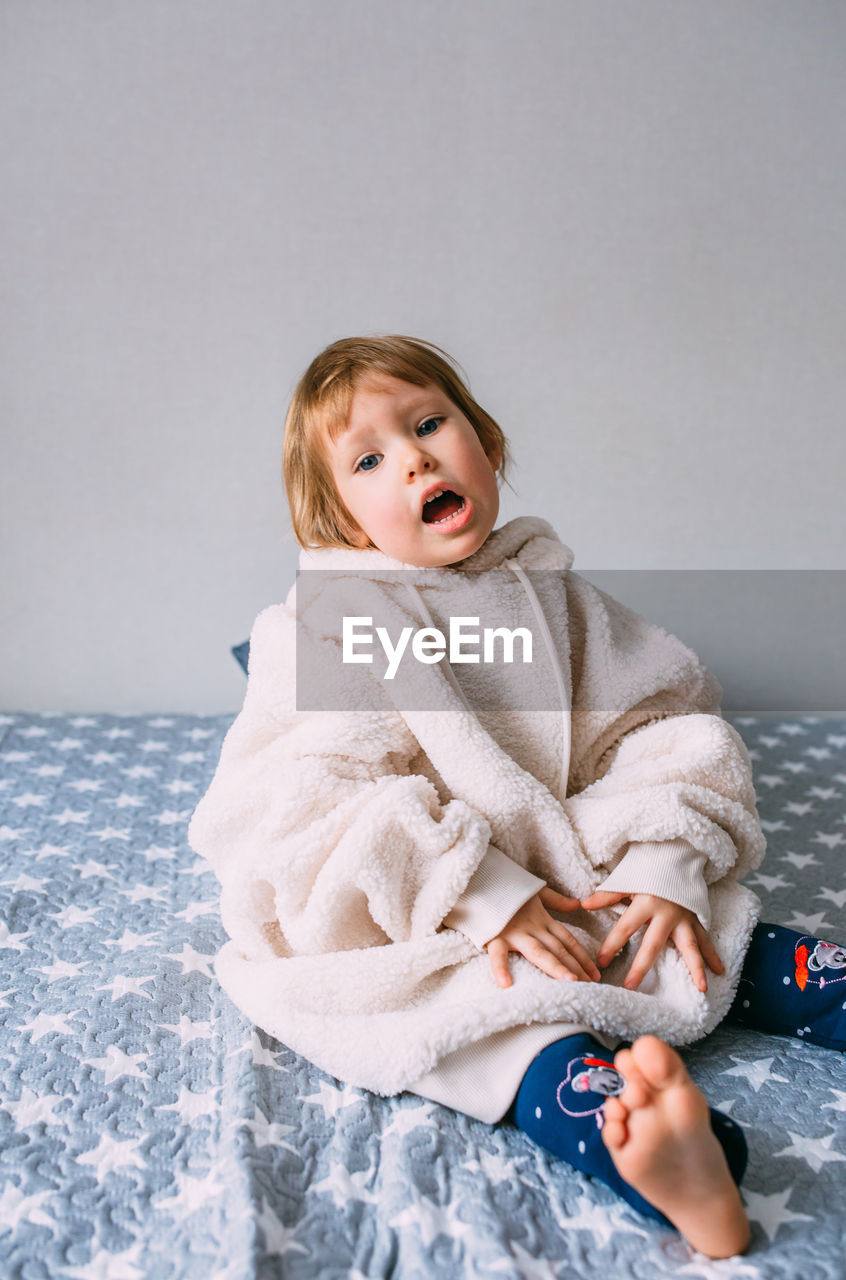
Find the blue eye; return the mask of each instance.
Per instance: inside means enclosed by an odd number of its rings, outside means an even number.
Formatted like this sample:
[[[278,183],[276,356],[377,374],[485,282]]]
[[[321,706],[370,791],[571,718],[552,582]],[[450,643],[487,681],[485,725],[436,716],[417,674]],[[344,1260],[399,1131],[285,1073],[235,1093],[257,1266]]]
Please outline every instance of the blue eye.
[[[437,417],[430,417],[421,423],[418,428],[418,435],[430,435],[439,426],[441,419]],[[434,425],[431,431],[424,430],[428,425],[433,423]]]
[[[376,454],[370,454],[364,456],[358,463],[355,469],[357,470],[368,471],[373,470],[378,463],[380,455]],[[366,465],[372,461],[373,461],[373,465]]]

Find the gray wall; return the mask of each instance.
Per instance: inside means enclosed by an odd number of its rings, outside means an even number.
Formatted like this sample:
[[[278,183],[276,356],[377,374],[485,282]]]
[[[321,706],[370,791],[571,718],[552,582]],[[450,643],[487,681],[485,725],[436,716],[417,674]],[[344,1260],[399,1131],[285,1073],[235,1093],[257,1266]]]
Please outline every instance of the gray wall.
[[[642,575],[626,575],[638,603],[702,648],[727,690],[728,708],[843,711],[844,574],[831,574],[814,613],[814,571],[846,568],[843,352],[846,348],[846,269],[843,246],[846,170],[846,7],[817,0],[602,0],[426,0],[323,0],[8,0],[2,11],[4,324],[0,705],[17,710],[236,710],[244,687],[227,647],[245,636],[258,609],[284,595],[297,563],[278,478],[282,418],[295,380],[319,348],[347,333],[398,331],[431,338],[458,356],[477,396],[509,433],[518,464],[501,518],[529,512],[550,518],[585,570],[795,570],[784,591],[753,608],[746,575],[708,575],[720,604],[701,612],[685,594],[641,595]],[[758,643],[764,624],[783,628],[778,645]]]

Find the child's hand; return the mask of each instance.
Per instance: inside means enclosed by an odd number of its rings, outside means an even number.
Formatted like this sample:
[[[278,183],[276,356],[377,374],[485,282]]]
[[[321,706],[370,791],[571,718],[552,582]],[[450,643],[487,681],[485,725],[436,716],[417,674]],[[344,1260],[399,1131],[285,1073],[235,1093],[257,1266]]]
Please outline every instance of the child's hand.
[[[509,951],[517,951],[552,978],[598,982],[601,978],[599,971],[587,952],[564,925],[548,914],[547,907],[561,912],[579,909],[579,900],[560,894],[545,886],[517,911],[500,933],[486,944],[494,977],[500,987],[506,988],[513,984],[508,967]]]
[[[694,982],[701,992],[707,991],[704,961],[714,973],[724,973],[724,966],[707,932],[693,912],[661,897],[644,894],[627,894],[598,891],[580,902],[583,908],[589,910],[600,909],[630,898],[630,904],[604,940],[597,956],[597,963],[604,967],[612,960],[635,932],[648,922],[648,927],[623,985],[626,989],[635,990],[653,965],[664,945],[671,940],[682,955]]]

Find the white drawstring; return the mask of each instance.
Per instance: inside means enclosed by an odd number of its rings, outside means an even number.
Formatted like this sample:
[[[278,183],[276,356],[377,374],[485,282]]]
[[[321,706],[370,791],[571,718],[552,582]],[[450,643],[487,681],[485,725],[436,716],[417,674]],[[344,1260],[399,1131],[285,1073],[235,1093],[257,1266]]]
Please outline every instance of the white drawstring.
[[[562,707],[562,753],[559,794],[561,800],[566,800],[571,748],[571,694],[569,686],[569,672],[565,675],[545,615],[529,578],[517,561],[513,559],[509,559],[504,562],[509,566],[521,582],[531,603],[541,630],[554,671]]]
[[[445,655],[444,669],[454,688],[463,702],[468,712],[478,719],[465,695],[449,662]],[[405,583],[406,587],[416,601],[428,627],[435,630],[435,625],[430,613],[418,589],[410,583]]]
[[[563,801],[567,795],[571,746],[571,694],[569,684],[569,669],[565,676],[545,615],[529,578],[516,560],[509,559],[504,562],[515,574],[522,585],[531,604],[540,628],[551,662],[558,687],[562,708],[562,754],[559,789],[559,797]],[[444,659],[444,670],[467,710],[475,717],[475,713],[464,693],[448,660]],[[416,602],[428,627],[434,628],[434,622],[418,589],[407,582],[406,587]]]

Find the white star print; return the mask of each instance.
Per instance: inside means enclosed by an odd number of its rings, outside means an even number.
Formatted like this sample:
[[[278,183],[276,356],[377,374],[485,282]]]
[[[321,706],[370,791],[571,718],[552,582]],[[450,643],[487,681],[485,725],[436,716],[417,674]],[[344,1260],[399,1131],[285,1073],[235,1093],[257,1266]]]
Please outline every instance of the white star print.
[[[438,1127],[435,1118],[438,1109],[428,1101],[419,1106],[395,1106],[393,1110],[390,1124],[384,1128],[382,1135],[383,1140],[389,1136],[401,1138],[410,1132],[422,1127],[432,1129]]]
[[[63,979],[77,977],[82,971],[82,965],[62,960],[57,960],[48,965],[41,966],[39,972],[45,976],[48,984]]]
[[[55,857],[53,856],[65,857],[69,855],[71,851],[69,845],[57,845],[50,843],[45,843],[37,852],[35,856],[39,859],[47,857]]]
[[[35,1043],[48,1034],[55,1033],[65,1036],[74,1036],[78,1034],[77,1029],[68,1025],[68,1017],[73,1016],[68,1013],[49,1014],[40,1010],[29,1022],[22,1024],[21,1030],[30,1032],[31,1043]]]
[[[819,860],[812,854],[801,855],[791,851],[784,854],[781,860],[787,861],[794,865],[800,870],[809,865],[817,864]]]
[[[153,844],[146,849],[140,851],[149,863],[161,860],[173,860],[176,856],[174,850]]]
[[[110,1044],[106,1048],[105,1058],[95,1059],[89,1059],[89,1065],[93,1068],[104,1073],[104,1084],[108,1086],[115,1080],[125,1076],[139,1078],[144,1078],[146,1073],[140,1070],[138,1064],[145,1058],[144,1054],[127,1055],[114,1044]]]
[[[102,1181],[107,1174],[113,1174],[120,1169],[146,1169],[146,1162],[137,1150],[141,1145],[141,1138],[130,1138],[119,1143],[110,1133],[102,1133],[96,1147],[77,1157],[77,1165],[95,1165],[97,1172],[97,1181]]]
[[[218,902],[215,900],[210,900],[206,902],[191,902],[184,910],[174,913],[175,918],[183,919],[189,924],[196,918],[208,914],[217,914],[218,910]]]
[[[605,1247],[615,1230],[626,1229],[628,1224],[621,1220],[620,1211],[616,1210],[609,1211],[608,1204],[593,1202],[587,1195],[579,1195],[575,1212],[572,1216],[566,1216],[560,1208],[556,1215],[557,1227],[580,1231],[590,1231],[597,1242],[597,1248]]]
[[[3,1104],[4,1109],[8,1110],[13,1118],[17,1129],[21,1130],[40,1124],[50,1124],[57,1123],[55,1112],[57,1106],[65,1101],[64,1097],[51,1093],[41,1097],[24,1085],[19,1100],[6,1099]]]
[[[216,1169],[210,1169],[203,1177],[189,1174],[180,1168],[174,1175],[173,1182],[160,1194],[162,1199],[178,1198],[180,1213],[187,1216],[201,1208],[208,1206],[209,1201],[223,1194],[227,1189],[220,1180]]]
[[[846,836],[839,832],[832,834],[818,832],[812,838],[814,842],[823,843],[830,849],[834,848],[842,844],[846,843]]]
[[[789,883],[781,873],[774,875],[766,875],[759,872],[750,883],[755,884],[761,884],[769,893],[781,888],[788,887]]]
[[[153,778],[160,767],[159,765],[152,766],[148,766],[137,764],[127,768],[122,769],[121,772],[131,779],[136,780],[140,778]]]
[[[78,873],[80,879],[86,879],[92,877],[106,877],[113,879],[115,878],[104,864],[89,859],[81,868]]]
[[[474,1160],[465,1162],[463,1168],[472,1173],[481,1173],[489,1185],[496,1186],[504,1182],[508,1183],[513,1182],[515,1175],[515,1156],[503,1156],[480,1149],[478,1161]]]
[[[289,1142],[283,1142],[283,1138],[287,1138],[288,1134],[297,1132],[297,1126],[292,1124],[278,1124],[275,1120],[271,1122],[259,1107],[254,1106],[252,1120],[242,1120],[238,1122],[238,1128],[248,1129],[253,1136],[253,1141],[257,1151],[264,1147],[284,1147],[286,1151],[293,1151],[294,1155],[299,1154],[296,1147],[292,1147]]]
[[[828,1091],[835,1095],[836,1102],[824,1103],[822,1109],[831,1109],[846,1114],[846,1092],[830,1087]]]
[[[808,914],[796,913],[786,922],[787,927],[813,935],[817,934],[828,929],[825,912],[812,915]]]
[[[374,1170],[370,1168],[352,1173],[341,1162],[333,1162],[326,1177],[320,1181],[312,1184],[312,1190],[317,1194],[331,1193],[335,1208],[342,1208],[351,1202],[374,1203],[378,1200],[378,1193],[368,1189],[366,1184],[373,1179]]]
[[[453,1240],[458,1240],[474,1235],[474,1228],[457,1217],[456,1206],[453,1202],[445,1206],[440,1206],[427,1199],[415,1197],[412,1204],[389,1220],[389,1226],[396,1228],[418,1227],[423,1247],[427,1249],[438,1236],[444,1235]]]
[[[115,829],[109,825],[98,832],[93,832],[90,834],[98,836],[101,841],[121,839],[119,840],[128,840],[130,837],[130,829]]]
[[[144,802],[142,798],[125,793],[122,793],[112,801],[115,808],[119,809],[143,807]]]
[[[815,1173],[819,1173],[824,1164],[831,1162],[846,1161],[846,1155],[829,1150],[836,1134],[831,1133],[826,1137],[817,1139],[798,1134],[788,1130],[788,1135],[792,1140],[791,1146],[773,1154],[777,1157],[788,1156],[803,1160]]]
[[[56,1223],[39,1207],[54,1193],[50,1190],[29,1195],[23,1195],[18,1188],[7,1182],[0,1197],[0,1236],[6,1231],[15,1231],[21,1221],[28,1222],[54,1229]]]
[[[12,797],[10,802],[21,808],[34,807],[42,806],[45,803],[47,796],[27,792],[15,797]]]
[[[778,775],[756,774],[756,782],[767,786],[771,788],[778,786],[783,786],[787,784],[784,779]]]
[[[801,804],[792,801],[785,804],[784,808],[786,812],[794,813],[798,816],[804,816],[808,813],[814,810],[815,806],[811,803]]]
[[[89,821],[90,815],[90,811],[75,811],[71,810],[66,807],[59,815],[52,816],[50,819],[64,826],[70,823],[83,824]]]
[[[307,1255],[310,1251],[294,1239],[299,1227],[289,1228],[284,1227],[277,1216],[269,1206],[266,1200],[262,1197],[262,1208],[260,1213],[256,1215],[256,1223],[264,1235],[265,1243],[265,1253],[269,1255],[282,1255],[294,1251]]]
[[[11,934],[5,921],[0,920],[0,949],[9,949],[19,951],[24,951],[29,949],[25,941],[32,936],[32,932],[28,931],[17,934]]]
[[[173,960],[181,964],[183,974],[198,972],[209,979],[212,975],[211,962],[215,957],[211,954],[200,953],[187,944],[183,944],[182,951],[178,956],[172,953],[165,954],[164,958]]]
[[[187,822],[193,810],[187,809],[182,811],[165,810],[161,813],[155,816],[155,821],[162,825],[181,825]]]
[[[44,892],[44,887],[47,882],[45,879],[36,879],[22,872],[14,882],[12,886],[14,892],[30,891],[37,892]],[[7,884],[12,882],[5,881],[2,883]]]
[[[842,910],[846,902],[846,890],[836,891],[826,888],[819,891],[815,896],[824,898],[835,906],[838,910]]]
[[[754,1091],[758,1093],[764,1084],[772,1082],[789,1083],[786,1078],[777,1076],[769,1070],[775,1058],[771,1057],[748,1062],[731,1053],[732,1059],[739,1064],[735,1067],[723,1070],[722,1074],[728,1074],[746,1078]]]
[[[337,1112],[346,1107],[362,1101],[364,1095],[357,1089],[350,1085],[344,1084],[340,1088],[328,1085],[325,1081],[320,1080],[318,1093],[302,1097],[301,1101],[305,1104],[320,1106],[327,1118],[333,1117]]]
[[[63,1269],[62,1276],[75,1280],[144,1280],[145,1272],[135,1264],[143,1246],[137,1245],[119,1254],[102,1250],[93,1256],[81,1269],[71,1270]]]
[[[264,1047],[256,1031],[252,1030],[250,1034],[250,1041],[235,1050],[235,1054],[242,1052],[247,1048],[251,1051],[253,1065],[269,1067],[279,1071],[287,1070],[277,1059],[279,1051]]]
[[[141,977],[134,977],[119,973],[114,976],[110,982],[95,989],[101,992],[112,992],[112,1004],[126,995],[137,995],[152,1001],[154,996],[142,987],[142,983],[156,980],[156,975],[149,975]]]
[[[180,1037],[183,1047],[194,1040],[211,1040],[211,1022],[192,1021],[181,1014],[178,1024],[161,1024],[161,1029],[173,1032]]]
[[[762,1227],[770,1241],[774,1239],[780,1227],[794,1221],[813,1221],[812,1216],[788,1211],[787,1205],[794,1188],[789,1187],[782,1191],[767,1195],[755,1192],[746,1187],[742,1187],[742,1195],[750,1219],[756,1222]]]
[[[177,1110],[183,1123],[190,1126],[198,1119],[204,1117],[210,1117],[218,1109],[220,1089],[218,1086],[201,1093],[191,1091],[183,1083],[176,1102],[165,1106],[160,1106],[157,1110]]]
[[[155,901],[160,901],[167,896],[167,890],[163,887],[156,887],[140,884],[130,889],[119,889],[118,891],[121,895],[126,897],[133,905],[142,900]]]
[[[69,782],[67,785],[81,794],[84,793],[96,792],[102,789],[103,784],[102,780],[87,780],[77,780]]]
[[[150,945],[155,939],[157,935],[152,933],[144,935],[139,935],[130,930],[125,928],[120,939],[108,939],[104,940],[104,945],[111,947],[115,946],[119,947],[122,953],[136,949],[140,946]]]
[[[81,908],[71,904],[56,913],[50,913],[52,919],[56,920],[62,929],[70,928],[89,924],[96,919],[97,908]]]

